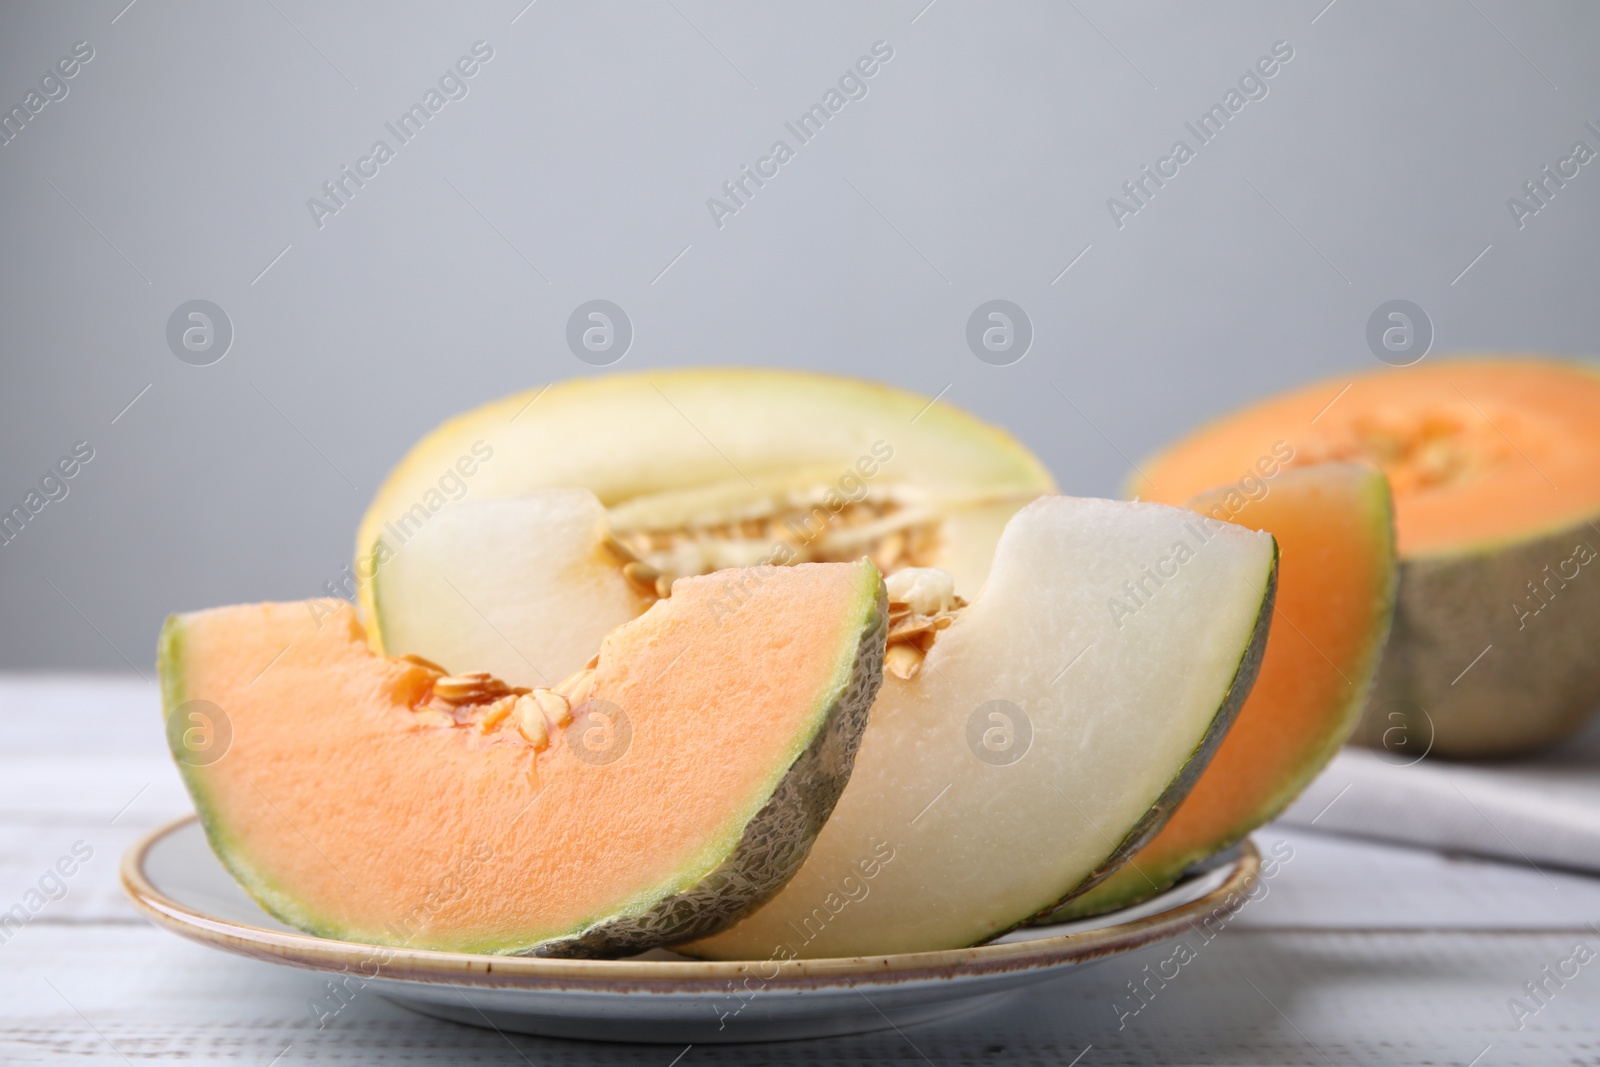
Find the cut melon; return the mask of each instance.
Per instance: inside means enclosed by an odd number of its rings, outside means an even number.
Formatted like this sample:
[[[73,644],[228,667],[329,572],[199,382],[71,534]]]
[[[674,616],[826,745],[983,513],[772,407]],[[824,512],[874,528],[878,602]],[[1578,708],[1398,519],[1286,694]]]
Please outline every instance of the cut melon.
[[[1005,521],[1023,504],[1056,488],[1044,466],[1011,436],[939,400],[868,382],[826,375],[763,369],[705,369],[615,375],[571,381],[507,397],[448,420],[418,443],[387,478],[362,520],[355,544],[360,601],[376,651],[393,651],[374,599],[373,574],[411,552],[410,538],[472,501],[521,497],[551,488],[586,488],[607,508],[609,531],[667,585],[676,577],[769,562],[850,561],[868,554],[886,574],[907,566],[937,566],[955,575],[958,591],[970,596],[981,586]],[[446,479],[466,494],[459,503],[439,492]]]
[[[1533,357],[1439,360],[1325,382],[1258,403],[1188,436],[1142,467],[1147,477],[1128,488],[1148,499],[1178,502],[1214,484],[1259,478],[1285,457],[1292,466],[1331,460],[1360,460],[1382,467],[1393,487],[1401,568],[1393,631],[1357,738],[1367,744],[1460,757],[1505,756],[1537,747],[1573,731],[1600,705],[1600,658],[1593,654],[1594,635],[1600,628],[1600,578],[1593,573],[1600,546],[1600,375],[1588,365]]]
[[[1069,921],[1129,906],[1170,887],[1187,867],[1228,847],[1283,810],[1316,776],[1355,729],[1369,694],[1392,616],[1396,570],[1391,502],[1385,476],[1374,468],[1350,464],[1324,464],[1279,472],[1244,492],[1232,484],[1190,500],[1189,508],[1203,515],[1272,533],[1281,553],[1273,626],[1255,685],[1210,764],[1159,834],[1103,883],[1039,921],[1046,923]]]
[[[172,617],[159,642],[164,714],[181,720],[190,701],[209,701],[231,724],[232,746],[213,762],[186,759],[179,730],[173,748],[214,851],[252,896],[280,920],[322,936],[427,949],[568,956],[621,955],[715,931],[772,894],[797,868],[844,785],[880,678],[885,635],[881,577],[865,561],[735,573],[745,595],[736,613],[718,610],[724,577],[680,579],[673,595],[606,638],[594,667],[555,692],[518,694],[486,675],[446,676],[426,664],[373,655],[352,610],[339,602],[249,605]]]
[[[653,600],[625,578],[616,552],[608,548],[609,526],[603,506],[587,489],[553,489],[517,499],[469,500],[445,511],[405,539],[387,529],[380,539],[388,560],[373,576],[374,616],[388,654],[417,654],[453,670],[471,667],[522,687],[548,687],[582,667],[609,631],[640,614]]]
[[[1276,550],[1271,536],[1158,505],[1046,496],[1014,515],[1000,540],[986,587],[939,635],[913,679],[885,679],[849,785],[800,872],[776,897],[734,927],[681,949],[716,960],[871,955],[969,946],[993,938],[1093,886],[1156,832],[1202,770],[1250,686],[1266,639],[1275,580]],[[939,596],[932,583],[900,594]]]

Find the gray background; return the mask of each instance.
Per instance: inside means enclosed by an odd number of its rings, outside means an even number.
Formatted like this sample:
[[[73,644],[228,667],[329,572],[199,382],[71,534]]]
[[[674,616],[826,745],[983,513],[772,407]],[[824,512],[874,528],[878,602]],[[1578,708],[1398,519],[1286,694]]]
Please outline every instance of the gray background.
[[[619,369],[754,362],[859,373],[935,394],[1012,428],[1074,493],[1113,494],[1134,460],[1177,433],[1246,399],[1324,375],[1379,366],[1364,341],[1368,315],[1393,297],[1420,303],[1436,326],[1435,348],[1594,352],[1600,307],[1594,293],[1600,162],[1587,167],[1519,232],[1505,200],[1600,122],[1600,5],[1509,2],[1176,4],[928,2],[767,4],[500,0],[435,9],[275,0],[223,5],[118,1],[0,7],[0,102],[8,109],[79,39],[96,55],[0,156],[0,501],[11,507],[76,440],[88,439],[96,457],[0,556],[0,667],[149,669],[163,614],[222,602],[310,596],[347,561],[354,525],[380,478],[411,441],[449,414],[510,390],[596,372],[566,349],[565,320],[580,302],[606,297],[628,310],[637,335]],[[896,54],[855,101],[719,231],[704,203],[881,38]],[[1296,56],[1147,206],[1118,230],[1105,203],[1281,39]],[[305,203],[480,39],[495,58],[321,230]],[[980,363],[964,342],[967,315],[992,297],[1019,303],[1037,331],[1030,354],[1008,368]],[[168,315],[196,297],[219,303],[237,331],[230,353],[211,367],[180,363],[164,341]]]

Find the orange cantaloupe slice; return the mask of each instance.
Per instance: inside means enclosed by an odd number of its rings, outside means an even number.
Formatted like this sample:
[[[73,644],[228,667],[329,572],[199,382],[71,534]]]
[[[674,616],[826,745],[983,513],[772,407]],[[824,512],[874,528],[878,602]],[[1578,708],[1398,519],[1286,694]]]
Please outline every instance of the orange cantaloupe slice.
[[[1295,467],[1328,460],[1365,461],[1383,469],[1392,484],[1401,566],[1393,629],[1357,739],[1371,745],[1456,757],[1501,757],[1537,748],[1578,728],[1600,704],[1600,658],[1593,653],[1594,635],[1600,628],[1600,544],[1600,374],[1592,364],[1528,355],[1440,359],[1329,380],[1264,400],[1202,428],[1145,463],[1128,492],[1174,504],[1210,486],[1237,479],[1279,448]]]
[[[881,677],[885,632],[882,579],[869,561],[728,572],[677,581],[672,596],[606,637],[587,700],[572,709],[572,723],[524,722],[520,704],[457,721],[435,708],[441,673],[424,664],[372,654],[353,609],[339,600],[247,605],[173,616],[160,641],[160,669],[169,740],[215,853],[261,906],[286,923],[327,937],[428,949],[565,956],[614,956],[716,931],[771,895],[798,867],[844,786]],[[232,732],[226,752],[199,757],[188,743],[189,723],[197,713]]]
[[[1272,627],[1256,682],[1213,759],[1161,832],[1104,882],[1039,922],[1068,921],[1128,906],[1169,887],[1187,867],[1226,848],[1285,809],[1326,764],[1354,730],[1369,692],[1391,621],[1396,576],[1391,499],[1384,474],[1363,464],[1325,464],[1251,475],[1245,485],[1230,483],[1187,502],[1192,511],[1273,534],[1281,553]]]

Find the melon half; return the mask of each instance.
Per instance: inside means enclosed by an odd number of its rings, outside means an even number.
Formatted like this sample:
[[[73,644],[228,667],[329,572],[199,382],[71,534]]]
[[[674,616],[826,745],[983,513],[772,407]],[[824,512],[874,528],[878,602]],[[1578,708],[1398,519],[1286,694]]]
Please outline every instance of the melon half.
[[[715,932],[770,896],[799,866],[847,780],[882,673],[885,623],[882,577],[866,562],[773,568],[742,575],[745,595],[736,613],[714,611],[719,592],[712,579],[682,578],[668,598],[606,637],[594,666],[553,690],[518,691],[483,673],[450,676],[424,661],[376,656],[349,606],[336,601],[237,606],[172,617],[160,640],[160,676],[169,740],[215,853],[250,894],[279,920],[322,936],[414,948],[559,956],[616,956]],[[231,745],[220,758],[194,759],[184,727],[196,709],[231,726]]]
[[[874,955],[965,947],[991,939],[1095,885],[1157,832],[1209,761],[1255,677],[1271,614],[1277,555],[1272,536],[1165,506],[1053,496],[1038,500],[1013,516],[998,544],[986,586],[937,636],[920,671],[909,679],[887,677],[875,705],[851,781],[800,872],[773,900],[728,930],[685,946],[681,951],[718,960]],[[898,593],[913,600],[927,589]]]
[[[530,686],[576,671],[609,630],[644,609],[681,577],[768,563],[845,562],[869,556],[886,575],[907,567],[936,567],[952,574],[959,594],[973,596],[985,579],[1000,532],[1016,509],[1056,487],[1042,463],[1006,433],[934,398],[845,377],[767,369],[704,369],[607,376],[566,382],[506,397],[450,419],[418,442],[384,482],[360,524],[354,561],[362,615],[376,651],[393,653],[432,650],[451,669],[495,669]],[[485,523],[545,531],[537,542],[516,544],[514,533],[479,540],[475,531]],[[528,595],[559,610],[532,610]]]
[[[1394,495],[1400,572],[1393,628],[1357,738],[1370,745],[1458,757],[1504,757],[1540,746],[1572,732],[1600,706],[1600,658],[1593,652],[1600,616],[1600,377],[1591,365],[1530,356],[1440,360],[1324,382],[1270,398],[1194,432],[1142,466],[1148,478],[1128,487],[1146,498],[1178,503],[1214,485],[1259,476],[1258,465],[1286,452],[1293,467],[1332,460],[1369,462],[1387,473]]]

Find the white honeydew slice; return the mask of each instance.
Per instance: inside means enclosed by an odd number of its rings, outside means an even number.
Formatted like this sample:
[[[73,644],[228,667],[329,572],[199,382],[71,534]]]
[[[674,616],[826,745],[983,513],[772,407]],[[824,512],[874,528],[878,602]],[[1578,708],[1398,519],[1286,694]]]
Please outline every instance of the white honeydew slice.
[[[384,530],[383,539],[389,551],[373,579],[377,638],[387,655],[417,654],[454,671],[485,671],[516,686],[551,687],[584,666],[610,631],[638,615],[648,604],[622,576],[619,560],[604,546],[609,530],[604,507],[590,490],[577,488],[544,490],[524,497],[462,502],[443,509],[414,531]]]
[[[799,873],[773,899],[733,928],[685,948],[692,954],[723,960],[869,955],[963,947],[992,938],[1089,885],[1156,831],[1201,771],[1253,680],[1271,611],[1277,552],[1271,536],[1160,505],[1046,496],[1014,515],[999,542],[986,587],[940,636],[914,680],[886,677],[845,792]]]

